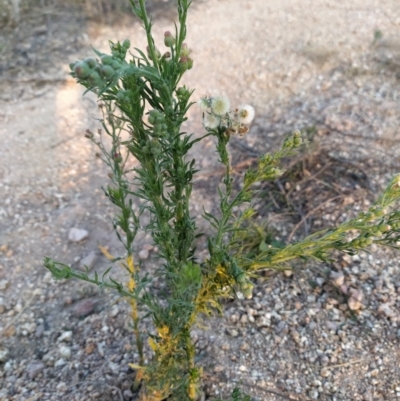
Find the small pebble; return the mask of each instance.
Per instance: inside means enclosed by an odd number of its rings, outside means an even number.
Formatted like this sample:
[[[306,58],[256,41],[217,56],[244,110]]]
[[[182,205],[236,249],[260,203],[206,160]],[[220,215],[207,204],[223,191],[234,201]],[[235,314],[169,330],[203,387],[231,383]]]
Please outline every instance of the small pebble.
[[[139,253],[138,255],[140,260],[145,260],[149,258],[149,250],[147,249],[142,249]]]
[[[354,311],[358,311],[362,306],[363,294],[361,290],[357,290],[352,288],[349,291],[349,298],[347,302],[349,308]]]
[[[392,309],[388,303],[384,303],[378,306],[378,313],[379,313],[389,318],[392,318],[396,316],[396,312]]]
[[[63,345],[62,344],[59,348],[59,354],[64,358],[69,359],[71,355],[71,348],[67,346]]]
[[[66,361],[62,358],[61,358],[57,360],[54,365],[56,367],[60,367],[65,365],[66,363]]]
[[[28,375],[31,380],[35,379],[40,373],[44,370],[45,366],[42,362],[35,362],[30,365],[29,365],[27,369]]]
[[[45,329],[45,328],[44,324],[41,324],[37,326],[35,333],[35,337],[39,338],[43,336]]]
[[[89,233],[87,230],[76,228],[71,228],[69,232],[68,237],[69,241],[77,243],[82,241],[88,238],[89,237]]]
[[[239,332],[235,329],[227,329],[227,333],[231,336],[233,337],[237,337],[239,336]]]
[[[128,389],[129,390],[124,390],[123,395],[125,398],[126,399],[131,399],[133,397],[133,393]]]
[[[335,272],[333,270],[330,274],[330,279],[331,281],[334,285],[339,287],[344,284],[344,277],[343,273],[339,272]]]
[[[89,271],[93,268],[97,260],[98,256],[98,255],[95,251],[91,251],[87,256],[80,260],[79,267],[81,270],[86,271],[86,267],[87,267]]]
[[[97,347],[95,343],[91,342],[87,344],[85,348],[85,353],[89,355],[90,354],[91,354],[95,351]]]
[[[0,345],[0,362],[6,362],[9,356],[9,350],[3,346]]]
[[[117,305],[114,305],[116,306],[112,306],[114,307],[110,310],[109,315],[114,318],[115,317],[118,315],[119,311],[119,309]]]
[[[8,280],[7,280],[0,280],[0,290],[2,291],[6,290],[7,286],[8,288],[9,282]]]
[[[80,317],[84,317],[89,315],[93,312],[96,305],[96,302],[92,299],[88,298],[77,302],[74,306],[72,311],[75,316]]]
[[[63,341],[68,342],[72,340],[72,331],[65,331],[58,337],[57,341],[61,342]]]

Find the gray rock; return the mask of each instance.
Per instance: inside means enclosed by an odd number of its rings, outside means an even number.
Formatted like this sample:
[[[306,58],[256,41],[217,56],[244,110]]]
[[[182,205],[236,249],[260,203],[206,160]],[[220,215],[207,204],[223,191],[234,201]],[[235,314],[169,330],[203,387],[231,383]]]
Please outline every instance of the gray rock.
[[[6,362],[8,360],[9,354],[9,350],[3,346],[0,346],[0,362]]]
[[[132,399],[130,398],[133,397],[133,393],[129,390],[124,390],[123,395],[126,400]]]
[[[228,328],[227,330],[226,330],[229,335],[233,337],[237,337],[239,336],[239,332],[237,330]]]
[[[391,308],[389,303],[382,303],[378,308],[378,313],[382,314],[389,318],[392,318],[396,316],[396,312]]]
[[[351,310],[355,311],[359,310],[362,306],[363,294],[361,290],[357,290],[352,288],[349,291],[349,298],[347,302],[348,306]]]
[[[29,378],[32,380],[36,378],[43,370],[45,367],[45,365],[41,362],[35,362],[29,365],[27,370]]]
[[[35,334],[36,337],[39,338],[43,336],[45,329],[45,328],[44,324],[41,324],[37,326]]]
[[[57,341],[61,342],[65,341],[66,342],[70,342],[72,339],[72,331],[65,331],[58,337]]]
[[[13,363],[11,361],[7,361],[4,365],[4,371],[7,372],[11,372],[13,369]]]
[[[8,286],[9,282],[8,280],[0,280],[0,289],[1,291],[5,290]]]
[[[80,260],[79,267],[82,270],[86,271],[86,266],[89,270],[89,271],[93,268],[97,260],[98,256],[98,255],[95,251],[91,251],[87,256]]]
[[[88,238],[89,234],[90,233],[86,230],[77,228],[71,228],[69,232],[68,237],[69,241],[77,243],[84,240]]]
[[[117,373],[120,369],[120,365],[116,363],[109,361],[108,365],[109,365],[110,368],[113,373]]]
[[[119,309],[117,305],[115,305],[110,311],[109,315],[112,317],[116,317],[118,315],[119,311]]]
[[[343,273],[339,272],[333,272],[333,270],[330,274],[330,279],[333,284],[339,287],[343,285],[344,283],[344,278],[345,278]]]
[[[70,358],[71,354],[71,348],[67,346],[63,345],[62,344],[59,348],[59,353],[62,357],[67,359]]]
[[[96,305],[96,302],[92,299],[87,298],[89,299],[84,299],[76,303],[73,308],[73,314],[77,317],[84,317],[89,315],[93,312]]]
[[[149,258],[149,250],[147,249],[142,249],[139,253],[138,255],[140,260],[145,260]]]
[[[62,358],[59,359],[55,362],[54,367],[60,367],[65,365],[66,363],[66,361]]]

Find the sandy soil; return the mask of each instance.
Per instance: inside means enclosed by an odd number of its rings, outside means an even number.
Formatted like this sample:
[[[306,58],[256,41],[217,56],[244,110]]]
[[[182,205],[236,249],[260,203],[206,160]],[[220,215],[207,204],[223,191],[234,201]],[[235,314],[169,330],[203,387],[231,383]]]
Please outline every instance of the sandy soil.
[[[78,267],[84,257],[95,255],[94,270],[103,271],[108,262],[98,254],[97,245],[108,246],[113,254],[122,251],[109,224],[114,213],[100,187],[107,183],[107,170],[95,156],[95,150],[84,136],[85,129],[98,129],[96,101],[92,95],[82,96],[83,91],[68,75],[68,62],[91,54],[90,45],[106,52],[108,40],[130,39],[135,47],[144,48],[144,36],[138,22],[127,16],[114,25],[90,21],[65,9],[52,9],[47,13],[42,10],[31,15],[17,29],[1,31],[0,64],[0,336],[0,400],[126,400],[135,399],[128,387],[133,373],[126,367],[135,357],[125,313],[127,307],[112,294],[101,295],[98,290],[75,282],[54,283],[40,262],[45,254]],[[324,144],[347,160],[356,161],[367,170],[373,190],[355,206],[366,207],[393,172],[399,171],[400,75],[400,10],[397,0],[312,1],[286,0],[196,0],[190,14],[187,42],[193,50],[195,67],[185,78],[185,83],[196,90],[195,99],[205,94],[225,93],[233,104],[252,103],[258,116],[244,143],[231,145],[235,159],[244,160],[274,147],[288,131],[316,125]],[[209,331],[196,329],[201,359],[207,373],[204,379],[207,396],[226,395],[236,382],[257,399],[388,400],[400,398],[400,356],[397,344],[400,338],[400,270],[396,254],[376,251],[344,262],[341,267],[348,281],[364,291],[367,304],[356,321],[336,304],[331,304],[322,280],[318,291],[306,283],[316,275],[325,280],[322,269],[304,265],[296,280],[281,275],[258,285],[254,300],[228,304],[226,317],[211,322]],[[201,172],[197,182],[193,214],[204,208],[214,210],[218,166],[211,141],[193,150]],[[161,43],[164,31],[173,27],[174,11],[156,12],[154,34]],[[78,244],[67,241],[72,226],[89,231],[88,239]],[[187,129],[201,134],[200,113],[192,109]],[[138,251],[151,241],[143,235],[138,238]],[[145,269],[155,265],[151,255],[142,260]],[[382,312],[382,304],[387,304],[394,314]],[[384,35],[374,42],[374,33],[379,30]],[[333,309],[325,305],[334,305],[338,318],[330,316]],[[269,314],[269,324],[257,324]],[[339,211],[346,215],[351,205]]]

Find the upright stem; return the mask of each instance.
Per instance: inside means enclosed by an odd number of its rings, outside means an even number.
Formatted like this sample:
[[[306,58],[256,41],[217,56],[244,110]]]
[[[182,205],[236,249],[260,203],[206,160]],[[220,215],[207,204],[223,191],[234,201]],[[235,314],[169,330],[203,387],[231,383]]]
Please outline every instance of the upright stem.
[[[150,55],[155,67],[159,70],[159,61],[157,56],[153,38],[151,32],[151,21],[149,20],[145,6],[146,0],[138,0],[139,4],[140,11],[140,15],[139,17],[142,21],[143,22],[146,33],[149,50]],[[135,10],[135,7],[134,0],[130,0]]]

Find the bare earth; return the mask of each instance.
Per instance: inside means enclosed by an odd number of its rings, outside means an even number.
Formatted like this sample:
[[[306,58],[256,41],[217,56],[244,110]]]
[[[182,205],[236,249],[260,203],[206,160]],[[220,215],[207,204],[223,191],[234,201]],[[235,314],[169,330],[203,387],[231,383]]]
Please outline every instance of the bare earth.
[[[84,136],[85,129],[99,129],[97,106],[93,95],[81,96],[83,91],[68,75],[68,62],[91,54],[90,45],[106,53],[109,40],[130,39],[134,47],[144,48],[144,36],[138,22],[127,16],[114,25],[88,21],[66,9],[50,7],[31,14],[17,30],[0,30],[0,257],[0,401],[135,400],[129,388],[134,373],[127,364],[137,361],[125,303],[116,296],[78,282],[54,282],[41,264],[45,254],[76,267],[91,260],[94,271],[103,272],[109,265],[98,251],[99,243],[117,256],[122,250],[111,228],[112,210],[100,187],[107,184],[107,170],[95,156],[95,150]],[[347,188],[345,201],[320,210],[312,222],[314,228],[339,222],[366,208],[394,173],[400,172],[400,9],[398,0],[312,0],[195,0],[189,18],[187,42],[192,49],[195,66],[185,77],[185,84],[196,89],[194,99],[206,94],[228,94],[232,104],[252,103],[258,114],[249,135],[241,142],[233,141],[231,151],[237,164],[276,147],[288,131],[314,126],[330,158],[357,165],[370,178],[368,187],[354,177],[354,185]],[[400,277],[399,252],[375,249],[370,253],[340,258],[338,262],[326,266],[298,263],[293,276],[269,275],[258,281],[253,299],[226,303],[226,314],[194,330],[200,363],[204,368],[204,386],[207,399],[228,395],[236,385],[258,400],[287,400],[386,401],[400,399]],[[194,196],[193,215],[200,215],[202,208],[218,214],[216,186],[221,175],[211,140],[192,150],[200,170]],[[335,290],[334,274],[347,286],[363,293],[362,306],[354,313],[349,311],[344,297]],[[155,9],[155,37],[162,43],[163,31],[173,29],[174,12]],[[150,236],[140,235],[137,242],[143,270],[155,268]],[[297,223],[279,217],[279,213],[260,214],[260,219],[267,219],[284,240]],[[78,244],[67,240],[72,227],[88,230],[88,238]],[[193,107],[187,129],[202,134],[200,113]],[[374,32],[380,30],[383,36],[374,41]],[[300,229],[293,238],[301,238]]]

